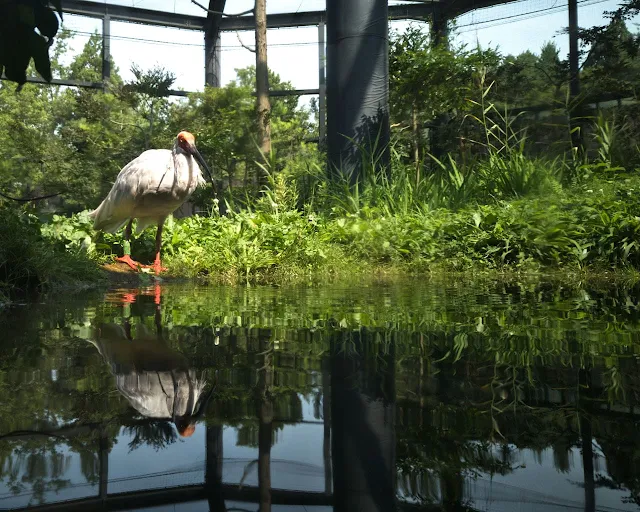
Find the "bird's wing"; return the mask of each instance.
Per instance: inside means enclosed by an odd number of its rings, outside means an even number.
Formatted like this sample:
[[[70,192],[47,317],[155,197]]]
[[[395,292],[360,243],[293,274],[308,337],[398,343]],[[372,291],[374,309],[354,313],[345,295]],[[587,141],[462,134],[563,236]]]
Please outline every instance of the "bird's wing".
[[[156,189],[162,186],[165,179],[169,185],[173,180],[172,171],[172,154],[170,150],[148,150],[133,160],[120,171],[109,193],[97,209],[90,214],[94,219],[94,229],[110,232],[117,231],[131,217],[137,201],[145,192],[152,188]]]

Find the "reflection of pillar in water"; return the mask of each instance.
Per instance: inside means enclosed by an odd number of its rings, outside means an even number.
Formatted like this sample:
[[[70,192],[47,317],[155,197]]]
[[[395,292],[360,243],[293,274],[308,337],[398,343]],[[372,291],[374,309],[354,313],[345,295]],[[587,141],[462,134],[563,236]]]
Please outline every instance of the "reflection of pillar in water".
[[[274,372],[273,349],[269,345],[268,340],[261,340],[261,347],[264,357],[264,366],[259,370],[258,385],[258,406],[259,428],[258,440],[259,444],[258,452],[259,512],[269,512],[271,508],[271,481],[270,460],[273,429],[274,404],[272,397],[272,390],[274,379]]]
[[[209,510],[217,512],[224,512],[226,507],[222,489],[223,446],[223,426],[215,425],[206,427],[206,459],[205,482],[209,503]]]
[[[396,471],[395,466],[395,421],[394,344],[390,344],[385,354],[381,344],[372,343],[376,334],[363,330],[357,333],[339,333],[333,336],[331,350],[331,409],[334,511],[355,512],[392,511],[396,509],[395,498]]]
[[[595,488],[593,455],[593,439],[591,421],[588,412],[583,409],[590,407],[593,392],[591,374],[591,369],[581,369],[579,373],[580,384],[585,388],[585,395],[584,399],[580,400],[579,416],[582,452],[585,497],[584,512],[593,512],[596,510],[595,501]]]
[[[323,388],[322,403],[323,429],[323,455],[325,478],[325,493],[330,495],[332,491],[332,477],[331,454],[331,387],[330,382],[331,362],[328,358],[324,358],[322,362],[322,384]]]
[[[105,500],[108,493],[108,487],[109,471],[108,467],[110,447],[109,446],[109,437],[105,429],[101,430],[99,445],[99,468],[100,472],[99,483],[99,495],[101,499]]]

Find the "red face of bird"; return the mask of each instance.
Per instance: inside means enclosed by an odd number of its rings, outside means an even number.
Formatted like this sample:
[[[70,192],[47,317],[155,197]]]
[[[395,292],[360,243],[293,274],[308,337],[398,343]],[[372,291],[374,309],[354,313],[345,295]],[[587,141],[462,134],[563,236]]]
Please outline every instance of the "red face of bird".
[[[182,428],[179,428],[178,431],[180,436],[185,438],[190,437],[194,434],[196,428],[194,424],[190,424]]]
[[[196,151],[195,138],[190,132],[186,131],[181,131],[177,136],[177,140],[179,147],[189,154],[192,154],[195,149]]]
[[[186,153],[193,156],[196,160],[206,171],[210,178],[212,184],[215,188],[215,185],[210,170],[208,166],[199,152],[196,147],[194,135],[187,131],[181,131],[177,136],[177,142],[179,147]]]

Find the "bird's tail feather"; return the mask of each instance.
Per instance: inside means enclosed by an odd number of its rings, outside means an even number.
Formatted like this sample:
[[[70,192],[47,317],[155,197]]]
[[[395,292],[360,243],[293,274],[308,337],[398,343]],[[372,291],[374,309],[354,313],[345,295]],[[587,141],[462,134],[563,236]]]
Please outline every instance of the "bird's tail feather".
[[[99,230],[110,233],[114,233],[123,227],[129,219],[112,218],[114,217],[104,215],[104,201],[96,209],[89,213],[89,217],[94,219],[94,224],[93,226],[95,230]]]

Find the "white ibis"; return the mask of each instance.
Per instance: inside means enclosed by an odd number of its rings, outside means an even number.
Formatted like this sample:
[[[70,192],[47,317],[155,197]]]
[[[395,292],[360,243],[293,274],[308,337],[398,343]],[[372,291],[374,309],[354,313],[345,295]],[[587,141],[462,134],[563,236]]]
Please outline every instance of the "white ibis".
[[[209,168],[196,148],[194,136],[190,132],[181,131],[177,136],[172,150],[161,149],[147,150],[126,165],[120,172],[108,195],[90,215],[94,220],[94,229],[114,233],[127,224],[124,236],[124,256],[116,258],[116,261],[124,262],[136,271],[141,267],[152,267],[157,275],[166,268],[162,267],[160,257],[163,225],[166,217],[182,205],[191,195],[199,184],[205,183],[198,163],[206,170],[213,185],[213,179]],[[131,258],[130,240],[133,219],[137,219],[136,233],[140,233],[151,224],[157,224],[155,261],[152,266],[141,265]]]

